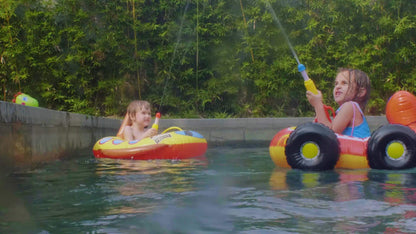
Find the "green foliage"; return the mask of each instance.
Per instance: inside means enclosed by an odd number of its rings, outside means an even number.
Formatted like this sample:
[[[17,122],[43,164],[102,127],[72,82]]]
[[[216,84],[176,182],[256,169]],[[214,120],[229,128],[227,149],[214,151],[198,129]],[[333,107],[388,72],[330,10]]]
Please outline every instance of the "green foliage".
[[[369,114],[382,114],[389,96],[398,90],[407,90],[416,94],[416,21],[414,1],[360,0],[309,1],[267,0],[218,1],[198,0],[191,1],[169,0],[152,1],[136,0],[67,0],[45,1],[21,0],[3,0],[0,12],[0,81],[3,100],[10,100],[17,91],[26,92],[39,100],[40,106],[54,109],[104,116],[124,115],[126,106],[132,99],[145,99],[151,102],[156,110],[162,111],[165,116],[205,118],[240,117],[312,116],[313,110],[306,99],[302,79],[296,68],[297,64],[293,52],[306,67],[309,75],[323,93],[327,104],[335,106],[332,96],[333,80],[339,67],[351,67],[361,69],[369,74],[372,84],[372,94],[366,110]],[[284,28],[280,28],[273,16],[274,12]],[[287,38],[293,47],[292,53]]]

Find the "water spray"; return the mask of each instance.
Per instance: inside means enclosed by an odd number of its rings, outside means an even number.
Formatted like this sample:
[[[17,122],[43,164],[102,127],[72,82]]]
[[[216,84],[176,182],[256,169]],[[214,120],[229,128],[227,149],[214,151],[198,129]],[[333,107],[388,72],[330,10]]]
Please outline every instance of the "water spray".
[[[173,64],[174,60],[176,59],[176,55],[179,44],[179,43],[181,40],[182,33],[184,21],[185,19],[186,13],[188,9],[190,2],[190,0],[188,0],[185,7],[180,24],[180,25],[176,40],[174,47],[173,53],[171,59],[169,68],[168,73],[168,75],[171,75]],[[167,88],[168,81],[167,76],[165,76],[164,81],[165,84],[164,85],[163,92],[161,96],[160,103],[159,107],[158,112],[161,112]]]
[[[273,18],[278,25],[278,26],[281,30],[288,45],[298,65],[298,70],[301,74],[304,80],[304,82],[305,88],[315,94],[318,94],[316,87],[314,83],[308,76],[306,72],[306,67],[302,64],[301,64],[297,55],[280,21],[272,7],[269,1],[266,1],[267,8],[268,8],[271,13]]]
[[[298,65],[298,70],[301,74],[304,80],[304,85],[306,89],[316,95],[318,92],[314,83],[308,76],[306,71],[306,67],[302,64],[301,64],[297,55],[281,23],[272,7],[268,0],[266,0],[266,3],[267,7],[272,15],[273,18],[282,32],[283,35]],[[327,119],[331,122],[330,113],[331,111],[333,119],[335,117],[335,113],[332,107],[325,105],[323,105],[325,110]]]

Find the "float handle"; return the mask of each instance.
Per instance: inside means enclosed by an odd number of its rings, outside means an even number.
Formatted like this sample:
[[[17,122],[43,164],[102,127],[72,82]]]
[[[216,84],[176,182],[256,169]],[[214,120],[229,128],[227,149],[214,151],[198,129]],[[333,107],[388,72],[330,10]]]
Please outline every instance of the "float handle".
[[[323,105],[325,112],[327,118],[329,122],[333,122],[332,121],[330,113],[331,111],[332,117],[333,118],[335,118],[335,114],[336,115],[334,110],[331,106]],[[314,120],[314,122],[318,122],[316,117]]]
[[[327,119],[331,122],[332,122],[330,115],[330,111],[332,114],[332,118],[335,118],[336,113],[335,113],[334,109],[330,106],[324,105],[324,107]]]
[[[171,126],[173,127],[170,127],[163,131],[162,134],[164,133],[168,133],[166,132],[176,130],[179,131],[183,131],[183,129],[179,127],[175,126]]]
[[[158,130],[160,117],[161,117],[161,115],[158,111],[158,113],[156,113],[155,121],[153,125],[152,124],[152,128]]]

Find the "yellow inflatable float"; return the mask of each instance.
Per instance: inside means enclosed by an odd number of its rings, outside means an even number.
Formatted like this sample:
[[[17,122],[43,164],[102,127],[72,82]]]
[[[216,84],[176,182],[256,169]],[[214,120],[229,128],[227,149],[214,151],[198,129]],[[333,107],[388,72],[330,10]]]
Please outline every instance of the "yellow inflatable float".
[[[105,158],[122,159],[141,160],[164,159],[185,159],[203,155],[207,149],[207,141],[202,135],[194,131],[187,130],[183,130],[177,127],[170,127],[161,134],[152,137],[148,137],[138,141],[127,141],[115,136],[105,137],[97,141],[93,148],[93,153],[96,158]],[[174,131],[168,132],[171,130],[176,130]]]
[[[124,130],[128,123],[127,113],[116,136],[105,137],[97,141],[93,148],[93,153],[96,158],[128,159],[135,160],[171,159],[173,160],[180,159],[185,159],[204,155],[207,149],[207,141],[200,133],[189,130],[183,130],[178,127],[171,127],[167,129],[160,134],[152,137],[147,137],[143,139],[129,141],[122,138]],[[158,129],[160,113],[156,114],[155,122],[152,126],[152,128]]]

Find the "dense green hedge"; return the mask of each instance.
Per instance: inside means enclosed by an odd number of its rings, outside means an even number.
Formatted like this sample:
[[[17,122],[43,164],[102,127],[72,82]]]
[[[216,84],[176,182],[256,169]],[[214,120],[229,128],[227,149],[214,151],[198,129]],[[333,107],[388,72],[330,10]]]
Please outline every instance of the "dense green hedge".
[[[310,116],[313,112],[306,99],[301,76],[296,70],[297,64],[284,36],[285,31],[301,62],[306,65],[309,75],[323,92],[328,104],[334,105],[332,95],[333,80],[338,67],[350,67],[362,69],[368,73],[372,82],[372,94],[366,112],[375,115],[382,114],[388,97],[396,91],[403,89],[416,93],[416,2],[399,0],[277,0],[268,2],[263,0],[214,1],[202,0],[185,1],[173,0],[2,0],[0,11],[1,30],[0,35],[0,78],[3,100],[10,101],[17,91],[25,92],[38,99],[41,106],[54,109],[96,115],[122,115],[127,104],[133,99],[147,99],[165,115],[187,117],[249,117]],[[284,27],[283,32],[274,18],[273,11]]]

